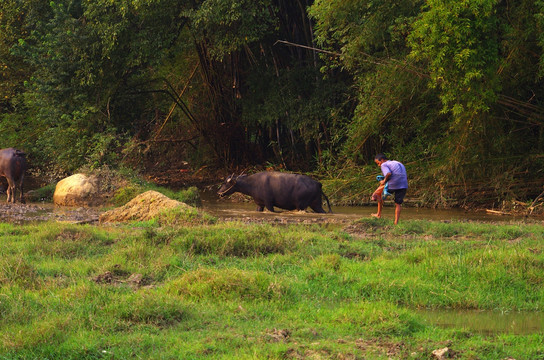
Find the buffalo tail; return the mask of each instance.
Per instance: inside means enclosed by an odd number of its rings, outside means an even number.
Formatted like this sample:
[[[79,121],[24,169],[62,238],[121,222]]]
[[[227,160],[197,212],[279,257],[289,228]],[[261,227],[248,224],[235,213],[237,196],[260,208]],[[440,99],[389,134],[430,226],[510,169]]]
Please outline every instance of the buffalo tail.
[[[322,190],[321,189],[321,193],[325,199],[327,203],[329,209],[329,213],[332,213],[332,210],[330,205],[329,200],[328,198]]]

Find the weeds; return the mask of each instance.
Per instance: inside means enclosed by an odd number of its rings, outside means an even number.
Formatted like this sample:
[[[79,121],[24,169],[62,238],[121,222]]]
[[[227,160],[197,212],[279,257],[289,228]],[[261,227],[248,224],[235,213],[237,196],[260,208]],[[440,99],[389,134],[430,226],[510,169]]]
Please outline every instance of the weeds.
[[[291,251],[296,248],[297,244],[289,237],[277,232],[273,227],[267,226],[242,226],[240,223],[235,225],[223,226],[216,227],[215,229],[199,228],[189,232],[180,237],[173,245],[190,254],[199,255],[217,255],[222,257],[229,256],[248,257],[278,253],[282,254]]]
[[[205,269],[200,269],[183,274],[181,277],[172,281],[167,288],[167,292],[185,297],[200,299],[205,298],[213,300],[222,299],[243,299],[247,300],[280,298],[285,291],[285,287],[280,284],[267,274],[263,272],[232,269],[223,269],[219,270]]]

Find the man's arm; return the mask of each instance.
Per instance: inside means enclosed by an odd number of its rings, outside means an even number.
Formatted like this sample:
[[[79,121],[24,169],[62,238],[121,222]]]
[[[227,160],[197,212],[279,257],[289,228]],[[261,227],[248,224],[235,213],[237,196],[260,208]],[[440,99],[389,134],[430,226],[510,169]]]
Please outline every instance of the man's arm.
[[[391,172],[388,172],[385,176],[383,180],[379,182],[381,183],[380,184],[384,185],[386,182],[387,184],[387,182],[391,176],[392,175]]]

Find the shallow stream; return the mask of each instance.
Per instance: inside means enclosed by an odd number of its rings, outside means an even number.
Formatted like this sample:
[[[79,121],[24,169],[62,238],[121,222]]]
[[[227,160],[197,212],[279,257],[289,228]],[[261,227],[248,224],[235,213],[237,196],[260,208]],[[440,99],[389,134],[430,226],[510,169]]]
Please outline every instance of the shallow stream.
[[[315,214],[308,208],[308,212],[296,211],[285,211],[275,207],[275,214],[267,211],[260,212],[256,211],[257,206],[253,202],[235,201],[228,199],[221,199],[215,193],[201,192],[203,210],[219,218],[236,219],[242,220],[247,218],[285,222],[317,222],[327,222],[327,218],[332,222],[347,222],[370,216],[377,211],[377,206],[331,206],[333,214]],[[488,213],[484,211],[466,211],[459,209],[437,209],[419,208],[403,206],[401,214],[401,220],[414,219],[436,221],[471,221],[498,222],[522,220],[523,216],[500,215]],[[394,219],[394,205],[387,202],[381,216],[385,219]],[[325,211],[329,209],[324,206]]]
[[[427,323],[442,327],[461,329],[481,334],[493,334],[502,333],[509,334],[524,335],[542,332],[544,329],[544,313],[540,312],[506,312],[486,310],[487,311],[475,310],[418,310],[416,311]]]

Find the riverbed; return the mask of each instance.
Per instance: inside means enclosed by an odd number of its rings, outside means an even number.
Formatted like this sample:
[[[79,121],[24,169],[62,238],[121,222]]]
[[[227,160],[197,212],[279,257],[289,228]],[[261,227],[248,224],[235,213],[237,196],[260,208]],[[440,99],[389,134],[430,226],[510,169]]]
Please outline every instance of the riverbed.
[[[359,219],[371,217],[376,211],[376,206],[332,206],[332,213],[318,214],[311,211],[287,211],[277,208],[275,212],[266,211],[260,212],[256,211],[257,206],[252,202],[241,196],[223,199],[218,197],[214,192],[201,191],[202,209],[221,220],[267,223],[279,223],[283,224],[298,223],[330,223],[347,224]],[[60,207],[47,202],[20,204],[21,203],[7,204],[3,195],[0,199],[0,221],[6,222],[19,223],[37,221],[62,221],[76,223],[96,223],[100,214],[105,209],[98,207]],[[457,221],[506,222],[527,220],[525,216],[501,215],[479,211],[467,211],[460,209],[434,209],[403,206],[400,220]],[[394,204],[387,202],[383,209],[382,218],[387,219],[394,219]],[[537,217],[528,221],[539,221]]]
[[[0,222],[5,222],[21,224],[24,223],[48,221],[52,221],[76,223],[94,223],[98,221],[99,214],[104,210],[97,207],[64,207],[56,206],[51,203],[29,203],[23,204],[19,203],[11,204],[0,199]]]
[[[251,201],[242,201],[240,197],[233,199],[229,198],[223,199],[209,192],[201,193],[203,210],[221,219],[232,220],[254,220],[260,222],[285,222],[289,223],[296,222],[308,223],[335,222],[346,223],[363,218],[371,217],[377,210],[377,206],[332,206],[332,213],[320,214],[315,213],[310,210],[304,211],[287,211],[277,208],[274,213],[267,211],[260,212],[256,211],[257,205]],[[467,211],[460,209],[434,209],[403,206],[401,214],[401,220],[455,221],[507,222],[525,220],[525,216],[504,215],[489,213],[485,211]],[[394,219],[394,203],[386,203],[383,209],[382,219]]]

